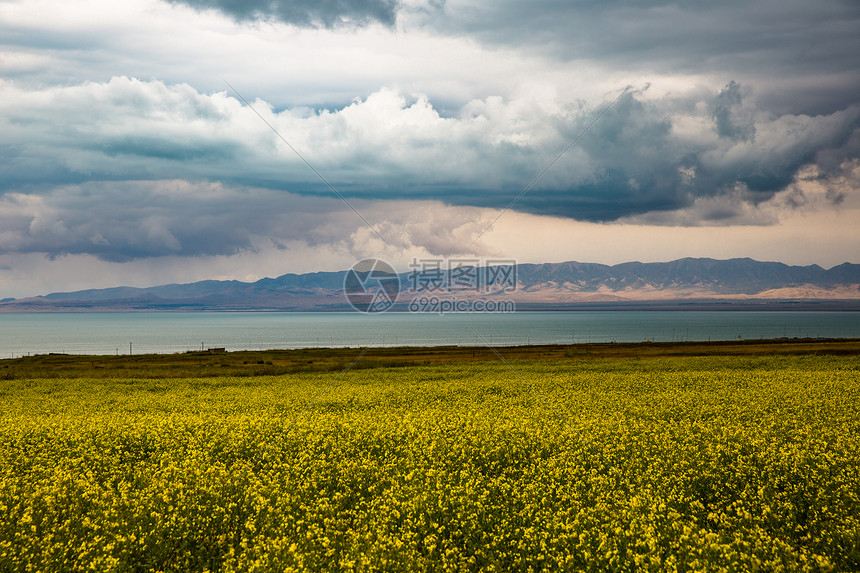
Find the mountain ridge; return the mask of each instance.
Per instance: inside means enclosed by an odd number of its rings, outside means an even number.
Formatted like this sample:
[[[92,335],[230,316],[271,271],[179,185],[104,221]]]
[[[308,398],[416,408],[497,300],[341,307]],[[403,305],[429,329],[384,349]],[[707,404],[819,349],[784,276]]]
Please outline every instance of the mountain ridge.
[[[818,265],[794,266],[778,262],[761,262],[749,258],[719,259],[689,257],[666,262],[648,263],[633,261],[610,265],[572,261],[553,263],[524,263],[515,265],[516,288],[477,292],[459,290],[451,294],[460,298],[505,297],[516,302],[547,305],[598,302],[745,300],[860,300],[860,264],[845,263],[826,269]],[[0,311],[65,310],[335,310],[349,308],[342,291],[347,270],[281,275],[252,282],[207,280],[190,283],[137,287],[124,286],[63,292],[0,302]],[[413,272],[398,273],[401,283],[400,303],[431,292],[410,292],[409,285],[427,274]],[[451,276],[442,269],[444,277]]]

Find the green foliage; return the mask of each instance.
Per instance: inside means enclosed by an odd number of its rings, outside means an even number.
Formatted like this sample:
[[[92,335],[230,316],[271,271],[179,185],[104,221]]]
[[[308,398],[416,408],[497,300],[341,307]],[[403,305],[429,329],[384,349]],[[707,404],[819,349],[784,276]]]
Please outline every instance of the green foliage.
[[[337,372],[299,373],[275,377],[216,377],[180,379],[37,379],[0,381],[0,571],[405,571],[639,571],[737,571],[858,570],[860,563],[860,359],[854,357],[786,356],[782,357],[714,357],[597,361],[514,361],[515,373],[502,363],[474,363],[354,370],[339,377]]]

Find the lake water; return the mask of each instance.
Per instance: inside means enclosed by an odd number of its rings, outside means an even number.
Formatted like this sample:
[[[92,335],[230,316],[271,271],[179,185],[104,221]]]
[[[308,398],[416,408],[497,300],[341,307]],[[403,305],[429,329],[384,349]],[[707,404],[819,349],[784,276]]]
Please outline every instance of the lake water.
[[[126,353],[148,353],[174,353],[210,347],[226,347],[227,351],[339,346],[519,345],[524,344],[617,342],[750,339],[789,337],[827,338],[860,337],[860,312],[664,311],[615,311],[577,312],[522,312],[506,314],[444,314],[386,313],[367,315],[354,312],[329,313],[228,312],[172,313],[48,313],[0,314],[0,358],[10,358],[31,353],[105,354]]]

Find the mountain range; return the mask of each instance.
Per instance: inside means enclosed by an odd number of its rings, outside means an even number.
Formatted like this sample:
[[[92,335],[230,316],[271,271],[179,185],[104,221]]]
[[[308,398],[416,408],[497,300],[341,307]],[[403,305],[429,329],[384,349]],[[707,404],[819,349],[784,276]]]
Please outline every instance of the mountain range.
[[[509,267],[464,268],[458,271],[434,270],[400,273],[399,307],[405,309],[411,299],[427,296],[513,300],[519,309],[562,308],[615,308],[703,304],[740,305],[799,302],[821,306],[829,304],[841,308],[860,308],[860,265],[848,263],[825,269],[817,265],[792,266],[776,262],[761,262],[746,258],[723,260],[703,258],[685,258],[665,263],[631,262],[613,265],[573,262],[516,265]],[[209,280],[185,284],[173,284],[142,288],[120,287],[54,293],[42,296],[0,301],[0,312],[50,311],[243,310],[281,310],[285,311],[344,310],[349,308],[344,292],[344,282],[348,271],[290,274],[250,282]],[[470,273],[505,276],[507,282],[473,288],[474,284],[454,288],[457,276],[466,276]]]

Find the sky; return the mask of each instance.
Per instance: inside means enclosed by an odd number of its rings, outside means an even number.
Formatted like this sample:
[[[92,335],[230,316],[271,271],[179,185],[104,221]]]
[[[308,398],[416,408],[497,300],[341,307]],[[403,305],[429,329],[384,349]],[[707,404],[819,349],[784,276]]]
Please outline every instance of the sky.
[[[519,0],[123,0],[0,0],[0,298],[121,285],[141,286],[212,279],[254,280],[283,274],[346,269],[363,257],[379,257],[406,272],[410,261],[455,258],[531,262],[586,262],[665,261],[685,257],[745,257],[800,265],[860,262],[860,3],[846,0],[752,0],[717,2]]]

